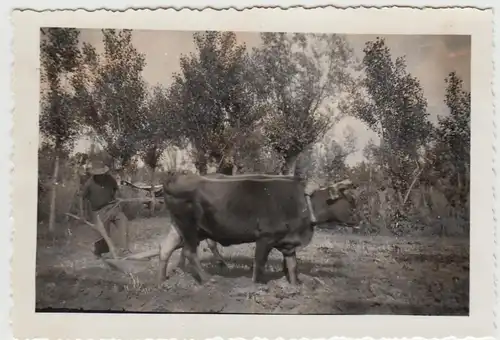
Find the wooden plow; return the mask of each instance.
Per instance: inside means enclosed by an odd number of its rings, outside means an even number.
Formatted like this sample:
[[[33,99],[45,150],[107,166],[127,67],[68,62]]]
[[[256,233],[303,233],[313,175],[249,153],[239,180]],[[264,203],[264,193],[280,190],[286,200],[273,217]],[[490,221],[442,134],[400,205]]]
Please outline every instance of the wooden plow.
[[[130,267],[126,265],[128,261],[144,261],[158,254],[158,250],[142,252],[137,254],[131,254],[121,257],[118,256],[117,248],[104,226],[104,221],[105,223],[109,217],[105,213],[102,219],[98,214],[94,224],[83,217],[78,216],[71,213],[66,213],[66,216],[70,217],[76,220],[82,221],[82,222],[98,232],[106,242],[108,245],[110,254],[112,258],[110,259],[100,258],[108,265],[113,268],[126,273],[130,272]],[[108,206],[109,211],[111,211],[117,206],[123,203],[130,202],[142,202],[146,203],[154,200],[150,197],[145,197],[143,198],[123,198],[117,199]]]

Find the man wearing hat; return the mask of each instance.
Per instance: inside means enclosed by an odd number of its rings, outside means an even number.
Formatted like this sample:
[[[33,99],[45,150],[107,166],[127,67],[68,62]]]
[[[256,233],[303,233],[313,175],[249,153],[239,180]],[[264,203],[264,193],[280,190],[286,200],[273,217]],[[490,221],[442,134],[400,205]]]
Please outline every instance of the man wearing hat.
[[[108,235],[112,237],[110,232],[111,230],[110,225],[113,223],[120,236],[120,241],[118,245],[122,252],[128,252],[128,222],[127,218],[122,211],[120,204],[117,204],[116,197],[118,186],[116,179],[109,172],[110,168],[100,161],[93,161],[88,170],[90,177],[85,184],[82,190],[83,199],[86,200],[90,209],[93,222],[96,223],[98,217],[100,218]],[[109,247],[106,241],[102,237],[94,243],[93,251],[96,256],[100,256],[105,253],[109,252]]]

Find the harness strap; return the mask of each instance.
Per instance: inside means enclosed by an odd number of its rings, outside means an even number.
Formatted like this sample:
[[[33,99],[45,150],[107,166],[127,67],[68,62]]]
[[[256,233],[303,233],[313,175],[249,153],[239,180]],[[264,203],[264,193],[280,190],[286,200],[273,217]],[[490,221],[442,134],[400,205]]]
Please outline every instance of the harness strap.
[[[335,198],[335,197],[332,193],[332,188],[328,188],[328,192],[330,199],[334,200]]]
[[[310,195],[306,194],[305,193],[305,197],[308,210],[310,215],[310,220],[311,218],[312,223],[316,223],[317,221],[317,219],[314,213],[314,211],[311,200]]]

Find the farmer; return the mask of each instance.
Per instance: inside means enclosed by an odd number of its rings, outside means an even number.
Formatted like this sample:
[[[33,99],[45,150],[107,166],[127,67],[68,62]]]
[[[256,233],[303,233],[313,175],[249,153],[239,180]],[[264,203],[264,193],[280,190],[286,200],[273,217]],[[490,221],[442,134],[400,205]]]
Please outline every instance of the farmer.
[[[122,211],[120,204],[116,200],[116,196],[118,189],[118,185],[116,180],[110,173],[109,169],[106,165],[99,161],[94,161],[88,170],[90,177],[84,185],[82,192],[83,199],[87,201],[93,223],[97,223],[97,217],[100,218],[109,237],[113,239],[111,233],[111,224],[114,224],[120,238],[117,251],[123,253],[128,252],[128,220]],[[93,249],[94,254],[99,257],[103,254],[109,252],[109,246],[102,236],[101,238],[94,242]]]

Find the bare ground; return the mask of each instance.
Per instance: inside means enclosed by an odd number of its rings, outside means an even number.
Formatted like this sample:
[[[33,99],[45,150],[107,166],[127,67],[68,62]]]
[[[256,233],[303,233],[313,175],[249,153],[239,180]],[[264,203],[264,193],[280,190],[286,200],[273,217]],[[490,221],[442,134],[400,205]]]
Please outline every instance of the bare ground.
[[[170,276],[160,289],[156,285],[157,258],[149,262],[137,261],[131,263],[127,274],[112,269],[91,254],[90,247],[97,235],[85,225],[58,226],[61,234],[55,237],[40,235],[37,242],[36,311],[83,311],[247,313],[314,314],[389,314],[430,315],[469,315],[469,243],[467,239],[450,238],[374,237],[340,234],[322,230],[316,232],[311,244],[298,253],[301,286],[291,286],[283,276],[281,254],[275,250],[270,254],[267,270],[267,284],[254,284],[250,279],[254,245],[241,245],[223,248],[221,252],[230,267],[224,270],[211,262],[211,254],[203,241],[199,251],[203,264],[216,280],[200,285],[194,280],[190,273],[171,269]],[[166,217],[132,220],[132,251],[137,252],[156,247],[159,240],[168,230]],[[171,259],[171,268],[178,262],[179,251]]]

